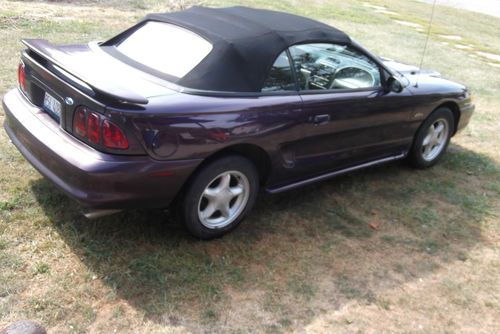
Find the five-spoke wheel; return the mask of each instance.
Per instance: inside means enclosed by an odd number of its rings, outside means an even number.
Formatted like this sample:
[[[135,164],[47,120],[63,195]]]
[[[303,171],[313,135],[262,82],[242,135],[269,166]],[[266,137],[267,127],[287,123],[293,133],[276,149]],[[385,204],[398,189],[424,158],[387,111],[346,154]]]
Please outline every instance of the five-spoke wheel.
[[[409,155],[409,159],[414,166],[420,168],[424,168],[432,166],[439,160],[446,150],[451,136],[454,130],[454,121],[452,112],[446,108],[439,108],[430,115],[422,124],[415,137],[413,145]]]
[[[223,235],[237,226],[253,206],[259,189],[259,176],[253,163],[243,157],[235,155],[224,157],[207,164],[197,172],[189,183],[184,194],[179,202],[181,217],[189,231],[195,236],[202,239],[212,239]]]
[[[200,221],[206,228],[221,228],[230,224],[235,220],[244,209],[248,201],[250,187],[248,179],[244,174],[238,171],[229,171],[219,174],[205,189],[199,198],[198,215]]]
[[[427,161],[431,161],[439,155],[443,150],[447,142],[449,129],[447,120],[442,119],[438,119],[432,124],[428,128],[427,134],[424,139],[422,145],[422,157]]]

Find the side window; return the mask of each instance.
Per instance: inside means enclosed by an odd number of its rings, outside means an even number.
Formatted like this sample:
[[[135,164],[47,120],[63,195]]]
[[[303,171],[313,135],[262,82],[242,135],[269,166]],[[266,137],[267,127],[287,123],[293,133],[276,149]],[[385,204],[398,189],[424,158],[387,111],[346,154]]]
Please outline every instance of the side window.
[[[289,60],[288,56],[286,51],[279,55],[272,67],[269,75],[265,82],[261,91],[264,92],[289,91],[292,91],[296,89]]]
[[[379,69],[377,65],[365,55],[354,49],[347,46],[334,44],[305,44],[293,46],[289,49],[292,56],[298,79],[300,90],[324,90],[347,89],[373,88],[380,87],[381,82]]]

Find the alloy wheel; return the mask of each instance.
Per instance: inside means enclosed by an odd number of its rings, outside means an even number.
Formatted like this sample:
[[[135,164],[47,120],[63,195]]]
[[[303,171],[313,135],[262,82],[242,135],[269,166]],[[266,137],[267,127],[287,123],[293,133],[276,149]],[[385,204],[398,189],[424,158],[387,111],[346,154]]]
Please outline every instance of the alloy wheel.
[[[448,136],[449,130],[448,122],[444,119],[440,118],[433,122],[429,128],[426,135],[423,140],[421,150],[422,158],[427,161],[431,161],[438,157],[446,145],[447,140]]]
[[[250,190],[250,184],[248,178],[242,173],[238,171],[227,171],[218,175],[210,182],[202,193],[199,200],[198,207],[198,217],[201,223],[206,227],[210,229],[217,229],[225,227],[235,221],[245,208],[248,202]]]

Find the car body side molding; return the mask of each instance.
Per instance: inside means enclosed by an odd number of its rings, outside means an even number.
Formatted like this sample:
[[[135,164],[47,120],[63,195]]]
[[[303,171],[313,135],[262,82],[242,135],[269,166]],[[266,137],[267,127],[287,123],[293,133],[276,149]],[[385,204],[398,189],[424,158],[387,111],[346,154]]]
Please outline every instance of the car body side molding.
[[[406,157],[407,153],[406,152],[397,155],[375,160],[365,163],[331,172],[303,180],[280,187],[271,188],[267,188],[266,191],[272,194],[280,193],[286,191],[321,181],[350,172],[380,164],[396,160],[402,159]]]

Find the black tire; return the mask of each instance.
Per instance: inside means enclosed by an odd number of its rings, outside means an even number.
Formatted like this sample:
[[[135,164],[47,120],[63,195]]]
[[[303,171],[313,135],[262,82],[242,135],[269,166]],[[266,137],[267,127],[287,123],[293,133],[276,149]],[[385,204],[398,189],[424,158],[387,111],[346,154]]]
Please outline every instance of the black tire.
[[[440,108],[436,110],[423,122],[416,135],[411,149],[408,158],[411,165],[416,168],[422,169],[430,167],[436,164],[442,157],[446,151],[451,137],[454,132],[454,117],[451,111],[447,108]],[[434,154],[426,153],[425,150],[430,145],[424,145],[424,141],[429,134],[430,128],[432,125],[435,129],[438,124],[446,125],[447,129],[446,138],[443,138],[442,146],[435,146],[436,150]]]
[[[221,158],[210,163],[202,168],[190,181],[181,199],[177,204],[180,218],[190,233],[194,236],[200,239],[207,240],[220,237],[226,234],[238,226],[251,210],[254,205],[259,189],[259,175],[253,163],[244,157],[235,155]],[[231,182],[238,182],[238,176],[242,179],[247,178],[242,189],[248,184],[248,196],[244,195],[245,200],[240,202],[247,204],[241,204],[239,213],[226,225],[219,227],[209,227],[200,220],[199,211],[203,204],[202,201],[206,200],[202,196],[206,188],[214,184],[214,179],[226,173],[230,174]],[[234,206],[239,200],[239,194],[236,199]],[[213,216],[217,218],[217,211],[215,211]],[[221,211],[220,218],[224,219]],[[236,177],[232,173],[239,173]],[[217,189],[217,187],[209,189]],[[234,200],[232,198],[229,203]]]

